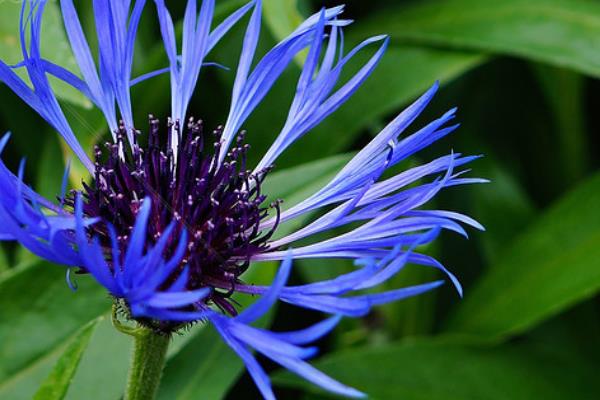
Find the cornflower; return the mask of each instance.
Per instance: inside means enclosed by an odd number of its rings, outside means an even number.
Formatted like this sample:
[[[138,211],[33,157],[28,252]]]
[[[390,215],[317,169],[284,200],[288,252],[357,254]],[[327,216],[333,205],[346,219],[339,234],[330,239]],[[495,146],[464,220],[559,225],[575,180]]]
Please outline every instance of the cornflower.
[[[64,25],[79,71],[72,72],[41,57],[40,43],[42,19],[47,0],[24,0],[20,28],[23,62],[12,66],[0,61],[0,79],[59,133],[92,177],[78,190],[65,191],[68,171],[56,203],[45,199],[23,183],[24,162],[16,176],[0,161],[0,239],[17,241],[41,258],[93,276],[113,297],[116,309],[140,327],[128,331],[136,336],[136,352],[155,352],[159,357],[133,357],[138,360],[159,360],[159,365],[133,364],[126,399],[151,399],[156,392],[170,335],[191,323],[208,320],[243,361],[265,399],[275,399],[268,377],[252,353],[252,349],[328,391],[357,398],[363,394],[330,378],[305,362],[317,352],[308,345],[333,329],[342,317],[362,317],[374,306],[421,294],[443,284],[442,280],[381,292],[366,291],[391,279],[409,262],[440,269],[461,293],[459,281],[436,259],[416,251],[416,247],[432,242],[443,228],[467,235],[460,223],[483,229],[476,221],[460,213],[420,208],[444,188],[484,181],[465,177],[459,168],[476,158],[453,153],[404,171],[383,175],[400,162],[453,131],[458,125],[448,125],[455,115],[455,108],[408,136],[400,137],[436,94],[437,83],[389,123],[320,190],[287,209],[278,200],[268,203],[262,188],[278,156],[337,109],[359,88],[381,59],[389,42],[385,35],[368,38],[345,54],[341,32],[353,21],[342,18],[343,6],[324,9],[310,17],[256,62],[255,55],[261,24],[261,0],[250,1],[211,30],[215,0],[204,0],[199,10],[195,0],[188,0],[183,21],[182,46],[178,46],[173,20],[163,0],[154,0],[168,66],[133,79],[132,71],[136,34],[146,1],[94,0],[93,7],[98,43],[96,63],[72,0],[60,0]],[[224,35],[246,15],[250,14],[235,75],[228,116],[224,124],[210,129],[190,115],[189,105],[207,57]],[[248,146],[242,126],[291,62],[303,51],[307,52],[284,127],[269,127],[277,133],[272,145],[255,166],[247,163]],[[93,148],[93,160],[77,139],[49,82],[49,75],[62,80],[81,92],[103,113],[113,140]],[[130,87],[161,74],[171,76],[171,112],[163,122],[150,114],[148,128],[142,132],[135,124]],[[329,314],[333,317],[298,332],[273,332],[250,325],[268,312],[279,301]],[[293,286],[286,285],[294,259],[355,259],[356,269],[333,279]],[[244,282],[244,273],[264,261],[282,261],[275,278],[269,287]],[[343,68],[366,47],[376,47],[373,55],[348,79],[340,83]],[[277,236],[280,225],[316,214],[320,215],[297,230]],[[252,305],[242,311],[231,296],[237,293],[259,296]],[[14,68],[25,68],[31,87],[17,76]],[[338,232],[323,240],[314,238],[334,229]],[[0,142],[0,151],[8,144],[8,134]]]

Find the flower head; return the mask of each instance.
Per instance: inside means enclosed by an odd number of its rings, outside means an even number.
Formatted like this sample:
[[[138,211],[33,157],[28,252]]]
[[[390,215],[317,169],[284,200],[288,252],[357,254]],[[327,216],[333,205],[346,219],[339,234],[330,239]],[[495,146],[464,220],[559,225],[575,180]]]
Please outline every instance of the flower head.
[[[442,228],[466,234],[460,223],[482,228],[471,218],[454,212],[420,209],[443,188],[483,181],[464,177],[460,167],[476,158],[453,153],[400,173],[383,175],[393,166],[456,129],[453,109],[409,136],[401,136],[436,94],[437,83],[395,118],[320,190],[294,206],[284,209],[280,201],[268,203],[262,189],[277,157],[344,103],[370,75],[385,52],[388,40],[385,36],[370,37],[345,54],[341,31],[352,22],[341,18],[343,7],[326,8],[315,14],[258,60],[254,61],[261,25],[261,0],[250,1],[211,30],[215,0],[204,0],[198,10],[196,0],[188,0],[183,23],[183,44],[178,47],[173,21],[163,0],[154,0],[169,67],[133,79],[132,67],[137,29],[146,1],[93,1],[98,41],[98,63],[94,59],[72,0],[60,0],[65,29],[79,69],[78,75],[42,58],[39,46],[41,23],[46,0],[24,1],[21,23],[23,62],[11,67],[0,61],[0,79],[56,129],[91,173],[90,183],[59,196],[59,205],[48,201],[22,183],[23,165],[17,177],[0,162],[0,240],[16,240],[41,257],[94,276],[137,322],[167,334],[194,320],[209,320],[221,334],[225,342],[240,355],[265,398],[274,398],[267,376],[250,352],[251,348],[322,387],[351,397],[361,394],[320,373],[303,360],[315,354],[315,349],[302,347],[330,331],[342,316],[363,316],[373,306],[420,294],[441,285],[440,281],[379,293],[360,293],[380,285],[411,263],[439,268],[461,293],[459,281],[437,261],[415,249],[434,240]],[[207,56],[224,35],[246,15],[250,14],[235,75],[228,118],[223,125],[211,128],[191,116],[188,106]],[[304,49],[309,49],[285,123],[258,165],[248,165],[244,131],[239,130],[289,64]],[[66,82],[88,97],[103,113],[113,140],[93,148],[93,161],[78,142],[48,81],[50,74]],[[134,111],[129,90],[135,83],[168,72],[171,83],[171,114],[161,120],[150,115],[147,127],[136,127],[133,119]],[[279,301],[335,315],[330,319],[300,332],[275,333],[249,326]],[[334,279],[297,286],[286,286],[293,258],[346,258],[356,260],[357,269]],[[256,286],[244,281],[244,274],[253,262],[282,260],[277,276],[270,286]],[[374,55],[346,82],[340,82],[341,71],[363,48],[375,46]],[[280,224],[323,210],[320,217],[289,234],[274,236]],[[230,298],[234,292],[261,296],[253,305],[242,311]],[[325,240],[314,240],[317,234],[341,227],[346,230]],[[16,76],[13,68],[26,68],[32,88]],[[0,152],[8,140],[6,135],[0,143]]]

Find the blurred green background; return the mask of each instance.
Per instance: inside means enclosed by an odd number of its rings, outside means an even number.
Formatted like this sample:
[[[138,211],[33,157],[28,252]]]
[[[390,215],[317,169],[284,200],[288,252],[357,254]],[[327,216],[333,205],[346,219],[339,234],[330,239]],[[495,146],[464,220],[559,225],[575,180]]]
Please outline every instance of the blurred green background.
[[[488,232],[471,232],[471,241],[446,233],[428,251],[459,276],[466,292],[461,300],[449,285],[418,298],[379,308],[364,319],[346,320],[320,344],[323,353],[313,363],[332,376],[370,394],[372,399],[600,399],[600,318],[597,292],[600,288],[600,192],[599,160],[600,84],[600,1],[572,0],[383,0],[371,1],[347,0],[346,16],[357,21],[345,31],[346,48],[371,35],[386,33],[392,37],[388,52],[369,80],[346,105],[281,156],[266,192],[291,204],[317,188],[396,114],[437,79],[443,84],[438,95],[410,131],[457,105],[461,129],[410,160],[403,168],[451,152],[486,155],[472,164],[472,175],[492,179],[492,184],[448,189],[429,206],[461,211],[480,220]],[[108,296],[87,276],[76,277],[80,289],[74,294],[66,287],[63,268],[51,266],[8,242],[0,246],[0,399],[120,399],[125,380],[131,342],[110,326]],[[254,399],[260,397],[240,362],[211,329],[200,325],[174,340],[159,399]],[[3,159],[15,171],[21,157],[27,157],[27,182],[50,199],[57,195],[65,162],[70,156],[56,133],[4,86],[0,85],[0,129],[14,132]],[[300,67],[293,64],[246,125],[255,162],[275,137],[283,122]],[[262,53],[294,29],[305,16],[334,1],[264,0],[264,27],[261,39]],[[212,126],[225,121],[233,73],[206,67],[189,112]],[[101,114],[75,92],[59,84],[55,87],[85,149],[107,133]],[[138,85],[132,93],[138,126],[145,127],[148,112],[161,117],[168,115],[170,100],[168,77],[160,77]],[[151,1],[138,36],[135,76],[166,65]],[[63,66],[74,66],[55,1],[51,1],[45,19],[42,54]],[[0,1],[0,58],[9,63],[19,62],[18,23],[19,1]],[[283,399],[322,399],[330,396],[265,362]],[[353,266],[345,261],[296,262],[294,283],[332,276]],[[282,305],[264,324],[277,330],[299,328],[322,317]],[[234,68],[244,29],[240,24],[211,55],[210,59]],[[395,287],[439,277],[434,271],[409,266],[389,285]],[[270,265],[251,269],[247,281],[268,282],[274,270]],[[242,4],[244,0],[217,0],[217,21]],[[92,39],[93,25],[90,1],[79,1],[83,23]],[[181,17],[184,1],[171,1],[174,16]],[[84,175],[75,167],[70,178],[76,188]],[[349,73],[371,54],[369,50],[349,66]]]

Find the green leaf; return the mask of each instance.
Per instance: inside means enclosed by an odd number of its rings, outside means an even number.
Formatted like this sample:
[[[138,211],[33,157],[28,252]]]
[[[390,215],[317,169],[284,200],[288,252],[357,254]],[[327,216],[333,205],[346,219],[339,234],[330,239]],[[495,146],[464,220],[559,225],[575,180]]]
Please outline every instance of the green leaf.
[[[535,328],[525,334],[527,340],[546,347],[560,348],[565,352],[578,355],[592,362],[597,362],[600,358],[600,320],[597,319],[596,303],[592,300],[577,305],[535,327]]]
[[[584,77],[569,70],[553,67],[546,65],[535,64],[533,68],[548,103],[556,130],[554,139],[556,150],[555,154],[549,155],[548,160],[558,166],[554,169],[555,183],[559,189],[569,188],[571,183],[579,180],[584,176],[589,164],[589,146],[585,124],[584,112],[585,108]]]
[[[283,39],[295,30],[305,19],[298,9],[298,0],[290,0],[286,1],[274,0],[265,0],[263,3],[263,13],[266,25],[268,26],[274,36],[278,41]]]
[[[431,332],[436,323],[436,301],[439,295],[437,291],[432,291],[427,293],[384,305],[376,311],[380,313],[385,321],[382,328],[387,336],[393,339],[404,337],[424,335]],[[439,279],[439,275],[434,271],[416,266],[410,266],[386,283],[384,289],[392,290],[404,287],[421,284]],[[426,253],[431,254],[431,250]]]
[[[502,165],[502,161],[486,155],[484,159],[478,161],[476,169],[479,176],[483,176],[490,180],[490,184],[475,187],[471,188],[470,193],[472,195],[473,211],[472,215],[486,227],[486,231],[477,237],[482,242],[484,254],[488,263],[493,263],[504,253],[506,248],[521,231],[526,228],[537,215],[537,209],[520,183],[510,172],[506,165]]]
[[[37,162],[37,168],[36,181],[33,187],[35,191],[47,199],[54,201],[60,195],[62,180],[65,169],[65,164],[61,155],[61,150],[59,142],[59,138],[56,132],[48,131],[45,136],[44,144],[42,149],[40,158]]]
[[[444,0],[431,2],[423,2],[411,7],[399,7],[375,14],[370,20],[371,30],[390,34],[394,41],[401,43],[414,43],[510,55],[568,68],[597,77],[600,76],[600,43],[597,39],[600,35],[600,6],[597,2],[581,0],[514,0],[492,1],[468,0]]]
[[[99,323],[99,318],[87,324],[74,336],[48,376],[36,393],[33,398],[35,400],[62,400],[67,392],[82,356],[88,345],[93,332]]]
[[[263,2],[263,10],[264,20],[272,35],[277,41],[281,41],[295,30],[305,19],[305,18],[299,10],[301,3],[299,0],[290,0],[286,1],[274,0],[267,0]],[[306,50],[299,53],[294,59],[300,67],[303,63],[307,52]]]
[[[5,247],[0,243],[0,277],[2,276],[1,274],[8,270],[9,268],[9,263],[5,249]]]
[[[16,390],[34,390],[48,374],[56,358],[60,355],[59,351],[65,340],[82,326],[107,311],[110,306],[110,302],[103,288],[89,276],[75,276],[79,289],[74,293],[68,287],[64,279],[65,268],[42,261],[38,261],[29,265],[17,268],[3,275],[0,281],[0,327],[0,398],[18,398],[5,393],[12,393]],[[30,398],[33,392],[21,397]]]
[[[595,376],[595,366],[566,352],[550,348],[537,348],[533,345],[508,345],[495,347],[442,338],[400,343],[373,348],[358,349],[331,355],[313,364],[335,378],[368,394],[370,399],[445,400],[491,400],[570,399],[594,399],[600,397],[600,386]],[[315,387],[288,373],[280,373],[275,376],[275,382],[284,385],[318,391]]]
[[[78,69],[71,51],[63,26],[57,3],[49,2],[45,7],[42,24],[41,49],[43,57],[76,73]],[[0,59],[9,65],[21,62],[23,58],[21,51],[19,35],[20,30],[19,25],[22,2],[16,1],[5,1],[0,3]],[[51,78],[55,94],[59,98],[86,108],[91,108],[92,104],[87,98],[64,82]],[[23,67],[16,71],[23,79],[27,76]]]
[[[99,323],[93,334],[68,391],[65,400],[78,400],[82,399],[93,400],[115,400],[122,397],[125,386],[133,342],[131,337],[116,330],[112,324],[110,316],[106,314]]]
[[[597,174],[558,201],[517,238],[498,261],[481,279],[474,288],[466,288],[466,296],[447,327],[452,331],[496,339],[522,332],[545,319],[594,294],[600,289],[600,269],[597,264],[600,256],[600,215],[597,211],[597,205],[600,201],[600,174]]]
[[[33,363],[21,373],[13,375],[11,379],[5,380],[0,383],[0,398],[4,399],[19,400],[31,400],[36,391],[37,387],[41,384],[50,372],[60,356],[63,346],[58,346],[51,352],[47,354]]]

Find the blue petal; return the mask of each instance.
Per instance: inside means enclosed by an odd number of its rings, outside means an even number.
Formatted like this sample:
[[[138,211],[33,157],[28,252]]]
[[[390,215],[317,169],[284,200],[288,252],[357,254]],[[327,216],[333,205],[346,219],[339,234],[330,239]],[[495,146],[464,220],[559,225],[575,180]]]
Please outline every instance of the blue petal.
[[[237,338],[243,342],[264,353],[276,356],[286,356],[305,359],[313,356],[317,353],[315,348],[303,348],[277,339],[277,337],[266,331],[262,331],[256,328],[247,326],[242,323],[232,323],[228,330]]]
[[[230,15],[214,29],[211,33],[209,37],[208,51],[212,50],[214,47],[231,28],[253,7],[255,6],[254,2],[249,2]]]
[[[211,321],[224,340],[240,357],[243,361],[247,369],[265,400],[275,400],[275,396],[273,392],[269,378],[262,368],[246,347],[231,335],[228,329],[225,318],[218,316],[212,316]]]
[[[39,63],[28,63],[27,68],[31,79],[34,84],[35,91],[29,88],[4,62],[0,61],[0,81],[4,82],[11,90],[38,113],[52,126],[58,131],[88,170],[93,171],[93,164],[77,140],[68,123],[54,95],[47,79],[43,73],[35,69]],[[33,78],[35,74],[38,74],[38,79]]]
[[[306,362],[288,357],[271,358],[284,367],[316,385],[328,391],[352,398],[363,398],[367,396],[365,394],[351,387],[344,385],[328,376],[316,369]]]
[[[293,344],[302,345],[318,340],[332,331],[341,320],[341,315],[337,315],[305,329],[293,332],[285,332],[281,333],[277,332],[270,333],[276,338]]]
[[[400,300],[419,295],[436,288],[444,284],[442,280],[425,284],[408,287],[386,292],[377,294],[366,295],[364,296],[371,305],[380,305]]]
[[[210,288],[203,288],[199,290],[170,293],[156,293],[143,303],[150,307],[161,308],[173,308],[184,307],[196,303],[209,295],[211,291]]]
[[[236,133],[243,123],[262,100],[279,77],[298,53],[312,42],[312,37],[315,33],[315,26],[319,21],[320,12],[315,18],[311,18],[295,31],[272,49],[259,61],[249,76],[250,67],[254,54],[259,32],[260,14],[257,10],[261,4],[258,0],[247,30],[234,85],[230,110],[222,135],[223,149],[227,149],[232,141]],[[340,11],[325,10],[325,19],[329,25],[335,22],[331,21]],[[223,161],[226,151],[222,151],[219,162]]]
[[[106,262],[102,249],[97,240],[90,241],[85,231],[85,226],[83,222],[83,203],[80,195],[78,195],[75,203],[75,216],[78,222],[76,230],[77,243],[83,267],[92,274],[96,280],[114,295],[120,298],[123,294],[115,279],[110,267]]]
[[[336,381],[307,364],[301,359],[314,353],[314,349],[303,349],[296,346],[291,342],[305,342],[311,339],[320,337],[334,326],[338,321],[337,317],[320,324],[314,327],[300,332],[284,333],[274,333],[260,330],[246,326],[238,321],[237,318],[229,319],[215,313],[210,313],[209,318],[224,340],[243,360],[250,374],[264,397],[270,399],[274,399],[269,379],[255,359],[248,350],[247,346],[254,348],[269,358],[308,380],[332,392],[352,397],[363,397],[361,393]],[[285,341],[288,337],[292,341]]]
[[[11,173],[0,159],[0,222],[0,240],[18,240],[24,246],[34,253],[53,262],[70,266],[74,266],[80,263],[79,257],[73,248],[73,239],[67,232],[75,227],[75,222],[73,216],[67,213],[26,186],[22,181],[24,170],[24,162],[21,162],[18,177]],[[5,135],[0,141],[0,152],[6,145],[9,135]]]
[[[246,82],[256,49],[260,33],[260,29],[262,10],[262,0],[254,0],[254,9],[244,37],[242,51],[239,59],[237,71],[232,92],[232,104],[237,102],[241,94],[242,89]]]
[[[236,319],[244,323],[250,323],[255,321],[267,312],[276,301],[288,278],[291,271],[292,263],[291,253],[282,263],[276,276],[269,290],[257,301],[241,313]]]
[[[125,268],[124,272],[125,274],[124,279],[129,282],[133,279],[137,269],[139,269],[138,264],[142,256],[146,240],[147,223],[151,211],[152,203],[149,197],[146,197],[142,202],[137,215],[134,227],[129,239],[128,248],[125,257],[124,264]]]
[[[286,125],[273,144],[256,168],[256,171],[272,164],[275,160],[286,148],[336,110],[357,90],[371,73],[382,57],[387,47],[388,39],[382,36],[369,38],[354,49],[328,74],[322,76],[313,83],[314,87],[309,86],[307,79],[312,77],[316,60],[310,59],[310,53],[299,82],[296,96],[292,105]],[[383,39],[385,41],[373,57],[346,83],[333,94],[326,98],[335,85],[343,67],[356,53],[366,46]],[[313,49],[320,51],[320,39],[318,44],[313,43]]]
[[[370,310],[370,305],[367,298],[349,297],[340,297],[336,295],[321,295],[311,294],[307,295],[301,294],[288,294],[286,293],[282,295],[281,300],[299,307],[316,310],[327,313],[353,317],[361,317],[366,315]]]

